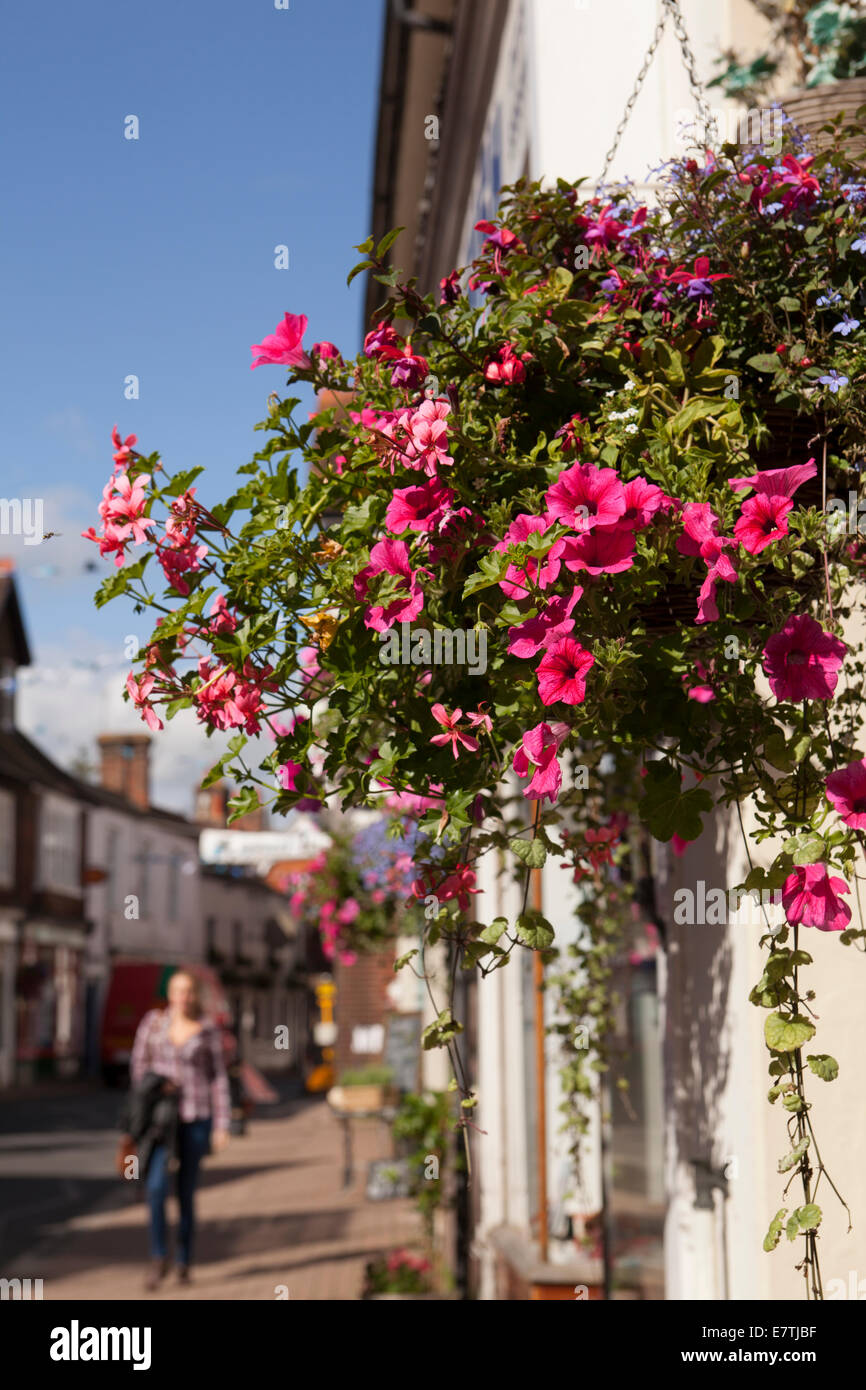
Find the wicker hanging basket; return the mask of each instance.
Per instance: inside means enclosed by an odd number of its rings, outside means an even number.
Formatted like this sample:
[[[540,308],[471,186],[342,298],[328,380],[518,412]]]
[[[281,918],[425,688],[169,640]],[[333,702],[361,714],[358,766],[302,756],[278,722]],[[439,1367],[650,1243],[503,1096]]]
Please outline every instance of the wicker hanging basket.
[[[866,104],[866,77],[845,80],[791,93],[781,98],[780,103],[785,112],[802,132],[811,136],[813,148],[817,150],[825,148],[833,142],[827,132],[821,133],[821,127],[844,111],[846,123],[855,124],[857,109]],[[849,153],[858,154],[866,150],[866,126],[862,137],[853,139],[846,144]]]

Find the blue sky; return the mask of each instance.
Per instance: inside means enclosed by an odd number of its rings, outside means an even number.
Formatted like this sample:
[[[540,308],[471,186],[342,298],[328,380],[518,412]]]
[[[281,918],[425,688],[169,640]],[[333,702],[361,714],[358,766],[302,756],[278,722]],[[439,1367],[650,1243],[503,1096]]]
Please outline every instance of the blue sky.
[[[327,337],[350,355],[360,344],[362,279],[346,288],[346,273],[358,258],[351,248],[367,235],[382,16],[382,0],[290,0],[290,10],[276,10],[272,0],[216,0],[196,5],[157,0],[141,6],[98,0],[79,5],[51,1],[6,9],[0,69],[0,118],[6,134],[0,159],[5,212],[0,229],[3,316],[0,496],[44,499],[45,529],[62,534],[37,546],[19,536],[0,536],[0,554],[13,557],[36,666],[22,681],[19,722],[61,763],[108,725],[128,728],[128,711],[114,698],[125,673],[124,638],[138,630],[129,610],[114,603],[97,613],[91,595],[110,561],[89,575],[83,565],[99,553],[78,534],[91,523],[111,467],[110,427],[137,434],[142,451],[159,450],[169,469],[205,464],[198,492],[205,504],[220,499],[262,438],[251,427],[265,415],[267,393],[285,385],[283,368],[250,369],[250,346],[272,332],[286,310],[309,315],[306,343]],[[210,760],[192,718],[157,750],[157,796],[164,804],[189,805],[188,780]],[[140,378],[140,399],[125,400],[123,382],[130,373]],[[274,269],[274,247],[289,247],[290,269]],[[139,117],[140,139],[124,139],[124,120]]]

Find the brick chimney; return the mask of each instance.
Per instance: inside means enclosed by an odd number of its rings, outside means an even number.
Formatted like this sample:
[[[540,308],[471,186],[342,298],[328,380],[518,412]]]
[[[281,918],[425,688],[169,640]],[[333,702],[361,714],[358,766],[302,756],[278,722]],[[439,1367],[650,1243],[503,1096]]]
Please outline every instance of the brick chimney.
[[[98,737],[101,757],[101,783],[104,788],[119,794],[136,806],[146,810],[150,806],[149,763],[151,737],[146,734],[106,734]]]

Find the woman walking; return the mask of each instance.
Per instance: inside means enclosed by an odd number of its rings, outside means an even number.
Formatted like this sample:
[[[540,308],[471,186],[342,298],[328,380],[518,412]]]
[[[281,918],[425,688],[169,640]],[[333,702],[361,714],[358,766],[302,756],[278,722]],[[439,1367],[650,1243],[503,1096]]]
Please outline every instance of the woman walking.
[[[194,1236],[194,1195],[201,1159],[207,1152],[218,1152],[229,1141],[230,1097],[220,1030],[203,1016],[197,979],[182,969],[172,976],[168,986],[168,1009],[152,1009],[142,1020],[136,1033],[130,1065],[131,1085],[139,1088],[149,1074],[164,1077],[168,1088],[175,1092],[178,1100],[177,1153],[173,1154],[166,1143],[155,1144],[147,1171],[146,1187],[150,1209],[150,1243],[152,1262],[145,1288],[155,1290],[168,1271],[165,1210],[171,1158],[178,1157],[177,1186],[180,1214],[175,1260],[179,1282],[188,1283]]]

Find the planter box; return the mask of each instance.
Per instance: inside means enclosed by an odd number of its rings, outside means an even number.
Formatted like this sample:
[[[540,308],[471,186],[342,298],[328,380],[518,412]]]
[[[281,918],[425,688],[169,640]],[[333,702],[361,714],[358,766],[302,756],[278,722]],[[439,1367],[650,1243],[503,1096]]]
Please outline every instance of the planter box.
[[[335,1087],[329,1098],[335,1109],[345,1111],[373,1111],[383,1109],[394,1100],[393,1088],[379,1084],[364,1084],[352,1086]]]

